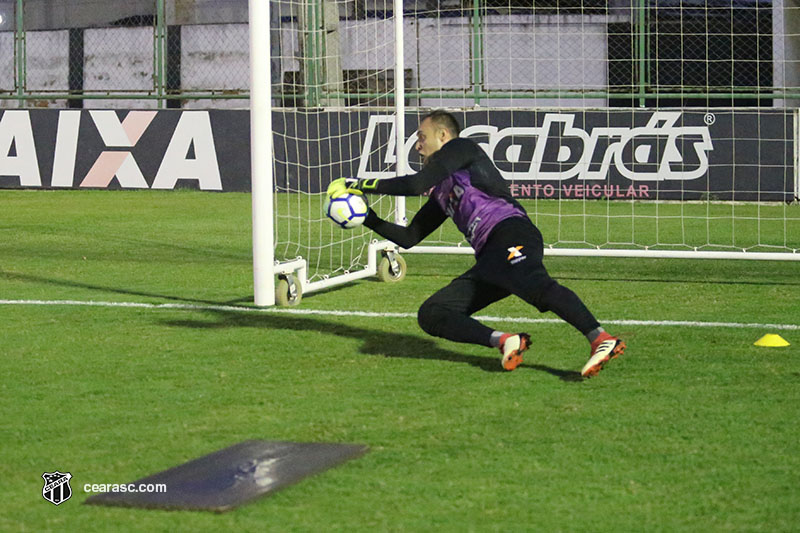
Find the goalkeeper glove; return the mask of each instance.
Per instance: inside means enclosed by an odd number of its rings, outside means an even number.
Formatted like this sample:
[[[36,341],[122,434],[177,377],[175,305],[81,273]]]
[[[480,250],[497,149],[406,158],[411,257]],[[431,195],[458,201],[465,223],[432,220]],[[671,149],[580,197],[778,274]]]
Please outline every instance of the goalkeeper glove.
[[[364,193],[358,189],[359,181],[357,178],[343,177],[332,181],[327,190],[328,197],[333,198],[337,198],[347,193],[353,194],[361,196]]]

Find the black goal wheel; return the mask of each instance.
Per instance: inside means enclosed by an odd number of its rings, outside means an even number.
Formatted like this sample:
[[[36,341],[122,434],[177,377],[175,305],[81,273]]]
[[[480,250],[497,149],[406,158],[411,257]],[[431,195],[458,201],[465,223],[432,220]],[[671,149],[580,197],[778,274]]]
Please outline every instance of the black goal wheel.
[[[395,253],[391,253],[384,256],[379,263],[377,272],[379,280],[383,282],[397,282],[401,281],[405,278],[407,270],[406,262],[403,257]]]
[[[302,298],[302,289],[299,283],[297,283],[291,277],[281,276],[276,284],[275,297],[276,305],[282,307],[295,306],[299,304]]]

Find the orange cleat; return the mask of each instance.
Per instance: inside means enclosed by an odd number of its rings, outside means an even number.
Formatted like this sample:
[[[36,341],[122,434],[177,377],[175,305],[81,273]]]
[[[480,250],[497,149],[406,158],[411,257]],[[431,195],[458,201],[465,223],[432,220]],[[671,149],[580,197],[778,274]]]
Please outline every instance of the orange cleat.
[[[509,371],[515,370],[523,361],[522,353],[526,351],[530,346],[530,336],[525,333],[512,334],[507,333],[501,336],[500,341],[499,349],[502,355],[502,365],[504,370]]]
[[[624,341],[603,331],[591,345],[591,354],[590,358],[581,371],[582,377],[592,377],[598,374],[599,372],[608,361],[624,353],[626,346]]]

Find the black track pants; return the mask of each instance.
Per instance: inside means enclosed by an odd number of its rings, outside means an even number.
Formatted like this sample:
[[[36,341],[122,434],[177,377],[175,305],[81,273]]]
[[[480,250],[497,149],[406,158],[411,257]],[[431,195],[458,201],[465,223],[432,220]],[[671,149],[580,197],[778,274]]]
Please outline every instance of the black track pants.
[[[576,294],[550,277],[543,264],[543,243],[540,231],[525,217],[506,219],[494,229],[472,268],[433,295],[423,303],[418,312],[418,320],[422,329],[432,335],[454,341],[489,346],[492,329],[471,318],[472,314],[501,299],[513,294],[534,306],[541,312],[551,311],[584,334],[598,327],[598,322]]]

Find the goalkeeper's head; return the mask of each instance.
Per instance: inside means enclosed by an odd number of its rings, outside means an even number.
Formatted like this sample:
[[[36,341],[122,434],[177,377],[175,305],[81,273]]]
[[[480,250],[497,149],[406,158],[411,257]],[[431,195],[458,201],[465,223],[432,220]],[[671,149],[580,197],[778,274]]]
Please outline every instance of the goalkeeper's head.
[[[460,126],[454,115],[444,110],[436,110],[424,116],[420,122],[417,133],[417,141],[415,147],[422,159],[423,165],[427,163],[431,155],[438,151],[444,144],[460,135]]]

